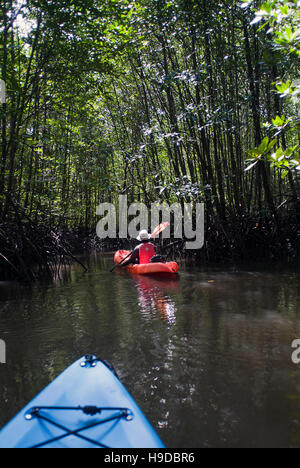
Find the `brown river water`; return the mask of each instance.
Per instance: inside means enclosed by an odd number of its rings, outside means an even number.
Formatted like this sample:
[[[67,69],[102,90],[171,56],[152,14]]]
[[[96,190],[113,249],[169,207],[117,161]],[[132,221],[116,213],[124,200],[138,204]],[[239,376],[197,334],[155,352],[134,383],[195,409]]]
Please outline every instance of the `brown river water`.
[[[89,273],[84,273],[80,266],[74,266],[55,282],[30,286],[11,283],[0,283],[0,338],[6,342],[7,364],[0,364],[0,428],[7,422],[41,390],[69,365],[85,353],[95,353],[99,358],[109,360],[115,367],[122,381],[140,406],[168,448],[235,447],[300,447],[300,365],[293,364],[291,343],[300,336],[300,269],[265,267],[193,267],[183,264],[179,278],[161,280],[148,277],[133,277],[123,273],[109,273],[112,263],[112,256],[89,256]]]

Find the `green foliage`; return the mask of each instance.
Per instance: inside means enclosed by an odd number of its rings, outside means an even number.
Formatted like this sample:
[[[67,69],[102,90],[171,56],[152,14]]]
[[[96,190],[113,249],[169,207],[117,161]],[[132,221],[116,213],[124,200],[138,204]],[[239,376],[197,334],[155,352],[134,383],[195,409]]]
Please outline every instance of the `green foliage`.
[[[298,160],[293,158],[295,154],[299,149],[298,145],[291,147],[287,148],[284,150],[280,147],[275,150],[274,151],[274,147],[278,144],[278,138],[271,140],[267,137],[265,137],[260,145],[256,148],[250,151],[250,157],[248,161],[249,165],[246,169],[246,171],[253,169],[257,165],[260,160],[269,161],[273,169],[279,169],[281,173],[282,178],[286,177],[290,171],[300,171],[300,165]],[[283,124],[284,121],[278,117],[276,119],[276,126],[279,124]]]
[[[251,150],[250,153],[251,158],[247,161],[251,164],[247,167],[246,171],[250,170],[257,165],[257,163],[266,157],[277,143],[277,139],[270,141],[269,137],[265,137],[261,143],[258,147]]]
[[[268,0],[267,2],[263,2],[255,13],[255,19],[251,22],[252,25],[263,22],[262,28],[268,27],[268,33],[274,34],[274,41],[278,49],[280,49],[289,54],[294,54],[300,58],[300,23],[299,0]],[[252,0],[244,2],[244,6],[248,6],[252,4]]]
[[[96,221],[96,205],[102,201],[116,201],[119,193],[127,193],[130,200],[152,202],[159,198],[166,201],[206,201],[209,210],[221,218],[265,205],[272,208],[272,197],[284,197],[298,183],[299,119],[297,115],[299,84],[297,80],[298,50],[298,14],[293,2],[265,2],[255,12],[250,1],[244,10],[233,0],[208,3],[204,0],[138,0],[28,0],[21,13],[6,0],[0,12],[3,26],[0,31],[0,59],[8,90],[7,106],[1,109],[0,211],[8,210],[5,196],[8,190],[24,208],[30,217],[44,217],[50,225],[95,227]],[[270,164],[274,171],[262,188],[261,171],[249,171],[261,162]],[[24,32],[19,31],[21,16],[31,26]],[[4,34],[5,24],[12,24],[8,34]],[[246,159],[249,167],[244,172]]]
[[[291,141],[295,140],[298,131],[299,119],[299,105],[300,83],[293,80],[293,73],[299,68],[300,62],[300,6],[298,0],[269,0],[262,3],[255,12],[255,17],[251,23],[253,26],[259,23],[263,23],[259,30],[268,29],[267,34],[271,38],[274,51],[279,51],[284,59],[286,59],[290,70],[290,79],[285,80],[279,80],[275,83],[275,91],[280,97],[288,101],[289,118],[286,119],[278,115],[272,119],[272,124],[266,123],[264,128],[275,130],[274,135],[279,138],[271,141],[274,147],[277,143],[280,147],[268,158],[272,166],[281,171],[281,176],[286,176],[290,171],[299,170],[300,161],[299,157],[298,144],[287,148],[280,146],[280,137],[285,134],[288,129],[291,135]],[[265,143],[268,139],[265,138],[260,146],[253,150],[251,164],[247,167],[247,171],[256,166],[257,161],[263,158],[270,153],[271,148],[266,148]],[[242,6],[245,8],[252,7],[253,2],[245,0]]]

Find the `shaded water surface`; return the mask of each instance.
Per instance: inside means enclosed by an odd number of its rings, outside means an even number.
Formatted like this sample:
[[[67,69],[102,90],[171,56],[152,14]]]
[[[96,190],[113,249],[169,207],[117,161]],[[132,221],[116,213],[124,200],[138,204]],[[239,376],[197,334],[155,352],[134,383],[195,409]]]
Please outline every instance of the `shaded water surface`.
[[[200,269],[184,267],[178,280],[161,280],[109,273],[112,257],[91,257],[89,273],[83,274],[80,268],[74,267],[65,278],[51,284],[28,286],[5,283],[0,283],[0,339],[5,340],[7,347],[7,365],[0,365],[0,428],[55,377],[81,355],[91,352],[113,363],[123,381],[168,447],[184,448],[211,447],[300,447],[300,366],[291,363],[291,342],[300,336],[300,285],[299,272],[284,270],[212,268]]]

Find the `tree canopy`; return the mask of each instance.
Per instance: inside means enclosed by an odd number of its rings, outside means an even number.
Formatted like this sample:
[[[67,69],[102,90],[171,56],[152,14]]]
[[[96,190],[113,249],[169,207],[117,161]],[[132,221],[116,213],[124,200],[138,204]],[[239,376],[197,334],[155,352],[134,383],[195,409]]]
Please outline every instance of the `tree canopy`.
[[[0,49],[1,77],[7,88],[6,104],[1,105],[0,212],[4,221],[14,215],[16,204],[32,220],[41,221],[52,227],[95,229],[96,223],[96,206],[103,201],[116,201],[119,194],[127,193],[131,201],[205,201],[209,223],[217,222],[228,237],[230,221],[240,226],[240,246],[249,222],[255,229],[261,220],[268,219],[279,229],[283,219],[288,218],[296,234],[300,218],[299,195],[299,148],[300,120],[299,111],[300,9],[297,0],[269,0],[265,2],[226,0],[219,1],[195,0],[3,0],[1,5]]]

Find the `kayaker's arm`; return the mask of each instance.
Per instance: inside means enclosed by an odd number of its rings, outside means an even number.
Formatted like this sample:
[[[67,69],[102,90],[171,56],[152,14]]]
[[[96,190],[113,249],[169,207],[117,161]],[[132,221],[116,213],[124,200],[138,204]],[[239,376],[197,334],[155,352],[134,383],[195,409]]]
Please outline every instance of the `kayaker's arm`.
[[[127,266],[133,264],[138,264],[139,262],[139,247],[136,247],[129,258],[126,262],[122,263],[122,266]]]

